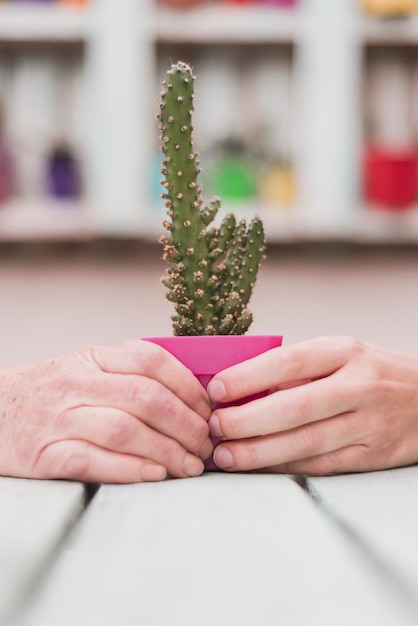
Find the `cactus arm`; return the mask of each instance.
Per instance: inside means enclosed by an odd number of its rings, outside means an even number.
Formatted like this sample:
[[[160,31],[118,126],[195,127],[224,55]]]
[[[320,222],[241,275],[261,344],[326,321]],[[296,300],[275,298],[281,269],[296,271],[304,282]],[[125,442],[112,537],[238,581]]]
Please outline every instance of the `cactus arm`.
[[[259,218],[255,218],[250,224],[246,235],[245,248],[241,258],[240,271],[237,276],[234,287],[235,291],[239,293],[242,305],[246,306],[251,296],[257,277],[258,271],[264,252],[265,247],[264,240],[265,239],[263,225]]]

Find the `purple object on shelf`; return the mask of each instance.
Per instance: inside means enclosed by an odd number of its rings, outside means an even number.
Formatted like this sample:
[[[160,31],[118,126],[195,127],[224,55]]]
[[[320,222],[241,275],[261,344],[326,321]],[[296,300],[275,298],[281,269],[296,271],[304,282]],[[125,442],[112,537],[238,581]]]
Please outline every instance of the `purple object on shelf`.
[[[57,147],[51,153],[48,160],[48,188],[51,195],[59,199],[69,199],[79,197],[81,192],[81,182],[79,166],[77,160],[68,148],[64,147]]]

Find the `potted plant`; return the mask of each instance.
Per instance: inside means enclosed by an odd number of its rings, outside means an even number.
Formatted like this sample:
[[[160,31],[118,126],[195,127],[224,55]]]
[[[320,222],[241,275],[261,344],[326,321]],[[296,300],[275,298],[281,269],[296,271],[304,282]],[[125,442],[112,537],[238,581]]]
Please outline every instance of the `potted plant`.
[[[390,211],[405,211],[415,206],[418,200],[418,149],[414,146],[398,149],[376,146],[369,146],[363,157],[364,183],[364,192],[366,200],[371,206]]]
[[[164,191],[163,195],[169,219],[163,222],[168,234],[160,239],[164,249],[163,257],[167,264],[166,273],[162,280],[167,289],[166,296],[173,303],[175,311],[172,317],[174,336],[147,338],[168,350],[194,372],[204,386],[219,371],[238,362],[255,356],[281,344],[281,336],[245,336],[252,321],[252,315],[247,305],[251,296],[265,248],[265,239],[262,221],[256,216],[248,226],[245,219],[237,220],[232,213],[227,214],[217,227],[213,223],[220,207],[220,198],[214,197],[208,205],[204,204],[201,186],[198,180],[200,170],[198,156],[194,149],[192,119],[194,91],[194,78],[191,67],[187,63],[177,62],[168,72],[161,98],[159,115],[163,156],[162,169]],[[215,469],[214,465],[209,463],[206,468]]]

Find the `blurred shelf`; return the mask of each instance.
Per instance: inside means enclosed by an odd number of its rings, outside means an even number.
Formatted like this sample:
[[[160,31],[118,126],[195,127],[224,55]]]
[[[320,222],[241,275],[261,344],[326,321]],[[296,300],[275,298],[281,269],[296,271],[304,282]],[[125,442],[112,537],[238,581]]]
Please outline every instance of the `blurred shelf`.
[[[221,43],[234,44],[292,44],[298,42],[300,27],[300,17],[295,9],[279,9],[274,7],[262,6],[236,7],[207,5],[188,11],[177,11],[161,8],[157,9],[155,18],[156,40],[160,43],[174,43],[217,44]]]
[[[48,199],[39,199],[39,201],[15,200],[0,206],[0,241],[27,241],[50,240],[55,241],[91,239],[97,235],[90,218],[89,208],[77,202],[69,201],[55,201]]]
[[[418,244],[418,206],[404,211],[390,211],[372,207],[360,207],[353,210],[351,216],[333,223],[320,221],[313,216],[298,211],[297,207],[265,207],[251,203],[242,205],[231,205],[225,204],[221,215],[234,210],[237,219],[244,218],[250,221],[256,214],[262,218],[268,243],[309,243],[322,241],[388,245],[405,244]],[[20,200],[16,200],[0,207],[0,242],[73,241],[93,241],[104,237],[116,239],[140,239],[156,243],[165,232],[162,222],[164,218],[164,211],[157,208],[145,215],[139,215],[136,223],[123,230],[106,229],[97,225],[92,216],[91,207],[79,203],[41,199],[37,202]]]
[[[412,16],[395,18],[380,18],[367,17],[363,19],[361,28],[363,41],[367,44],[382,45],[418,45],[418,13]]]
[[[243,218],[249,221],[257,214],[263,221],[267,243],[307,243],[324,241],[337,242],[392,245],[401,244],[418,244],[418,206],[402,211],[391,211],[376,207],[363,206],[353,207],[352,213],[344,218],[334,220],[319,220],[315,215],[303,212],[295,206],[275,206],[268,207],[253,203],[234,205],[224,203],[221,215],[217,218],[217,222],[228,212],[234,212],[237,219]],[[164,210],[155,209],[153,215],[149,216],[146,224],[141,225],[141,235],[148,239],[157,241],[160,235],[165,233],[162,223],[164,216]]]
[[[86,37],[88,20],[87,16],[88,10],[76,7],[55,5],[5,4],[0,4],[0,41],[16,43],[23,42],[77,42],[84,41]]]

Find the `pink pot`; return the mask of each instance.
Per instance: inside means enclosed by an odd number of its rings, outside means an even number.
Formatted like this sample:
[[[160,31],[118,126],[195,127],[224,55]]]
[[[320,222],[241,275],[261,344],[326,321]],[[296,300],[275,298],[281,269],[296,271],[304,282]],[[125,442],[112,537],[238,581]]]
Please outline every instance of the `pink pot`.
[[[167,350],[191,370],[205,388],[213,376],[222,370],[263,353],[271,349],[282,345],[282,336],[276,335],[217,335],[211,336],[178,337],[176,336],[143,338],[159,345]],[[259,394],[245,398],[231,404],[237,405],[266,395],[268,390]],[[219,470],[211,458],[205,464],[206,470]],[[215,404],[213,408],[226,405]],[[218,441],[214,441],[215,446]]]

